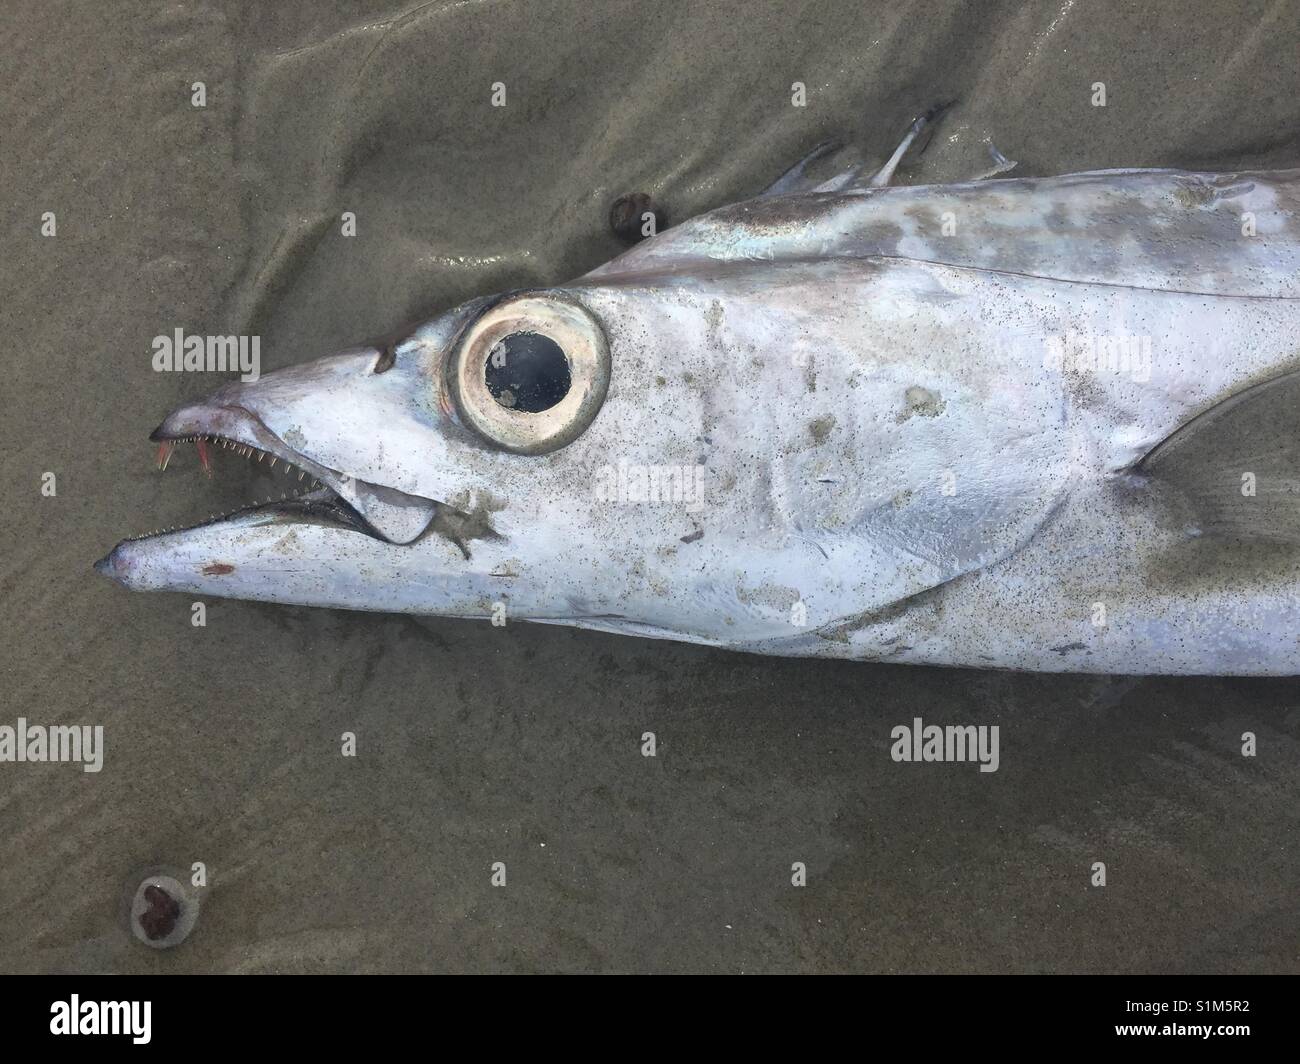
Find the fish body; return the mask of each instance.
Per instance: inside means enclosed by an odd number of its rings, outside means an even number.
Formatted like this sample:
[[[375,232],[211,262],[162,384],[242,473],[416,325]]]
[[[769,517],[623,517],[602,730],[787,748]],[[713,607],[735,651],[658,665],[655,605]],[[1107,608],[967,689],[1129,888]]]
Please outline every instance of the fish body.
[[[1300,673],[1300,524],[1293,372],[1300,367],[1300,171],[1218,174],[1133,170],[950,185],[786,193],[725,207],[668,230],[568,285],[474,300],[418,328],[391,347],[364,347],[221,389],[207,401],[173,411],[154,436],[262,450],[321,481],[320,492],[188,529],[121,543],[99,567],[127,586],[346,608],[557,623],[769,653],[1035,670],[1143,673],[1286,674]]]

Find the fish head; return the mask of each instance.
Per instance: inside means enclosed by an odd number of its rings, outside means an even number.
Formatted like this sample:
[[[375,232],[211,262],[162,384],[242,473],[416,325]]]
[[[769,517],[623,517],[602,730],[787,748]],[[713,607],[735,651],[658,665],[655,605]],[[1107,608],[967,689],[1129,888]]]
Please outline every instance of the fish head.
[[[132,590],[173,590],[276,602],[465,617],[488,617],[505,609],[511,617],[704,638],[721,619],[701,620],[688,606],[700,577],[706,478],[720,475],[702,425],[698,329],[688,320],[666,330],[655,328],[656,301],[645,293],[578,288],[515,292],[469,302],[389,343],[368,345],[222,387],[206,399],[174,409],[152,435],[165,456],[181,441],[197,442],[205,462],[224,451],[275,463],[290,487],[312,489],[187,528],[123,541],[97,567]],[[724,505],[711,516],[727,528]],[[746,520],[742,507],[729,523]]]

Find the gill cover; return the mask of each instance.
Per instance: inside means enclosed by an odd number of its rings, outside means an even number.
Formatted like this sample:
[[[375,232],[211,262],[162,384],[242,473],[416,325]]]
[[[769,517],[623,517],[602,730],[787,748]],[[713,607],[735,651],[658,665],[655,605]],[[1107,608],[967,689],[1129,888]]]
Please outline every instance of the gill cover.
[[[605,333],[597,319],[583,307],[553,293],[508,296],[489,307],[467,325],[449,350],[445,380],[459,418],[495,447],[518,454],[541,455],[562,448],[580,436],[593,421],[607,394],[612,363]]]

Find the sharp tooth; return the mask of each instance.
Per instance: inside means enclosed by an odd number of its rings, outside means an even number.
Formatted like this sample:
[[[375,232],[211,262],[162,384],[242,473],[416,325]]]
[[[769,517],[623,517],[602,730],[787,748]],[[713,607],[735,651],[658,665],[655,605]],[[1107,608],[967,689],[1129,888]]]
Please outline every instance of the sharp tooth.
[[[305,475],[305,470],[301,471],[299,471],[298,478],[300,482],[304,477]]]
[[[276,463],[276,459],[272,458],[269,469],[274,470]]]

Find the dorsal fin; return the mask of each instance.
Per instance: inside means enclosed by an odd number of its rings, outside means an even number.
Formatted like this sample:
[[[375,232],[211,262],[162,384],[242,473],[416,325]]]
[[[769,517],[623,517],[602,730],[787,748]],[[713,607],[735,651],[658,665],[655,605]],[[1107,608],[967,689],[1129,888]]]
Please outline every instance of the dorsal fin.
[[[1240,391],[1186,423],[1149,452],[1136,466],[1136,470],[1178,490],[1190,509],[1189,520],[1204,533],[1244,540],[1300,544],[1300,371],[1294,371]]]

